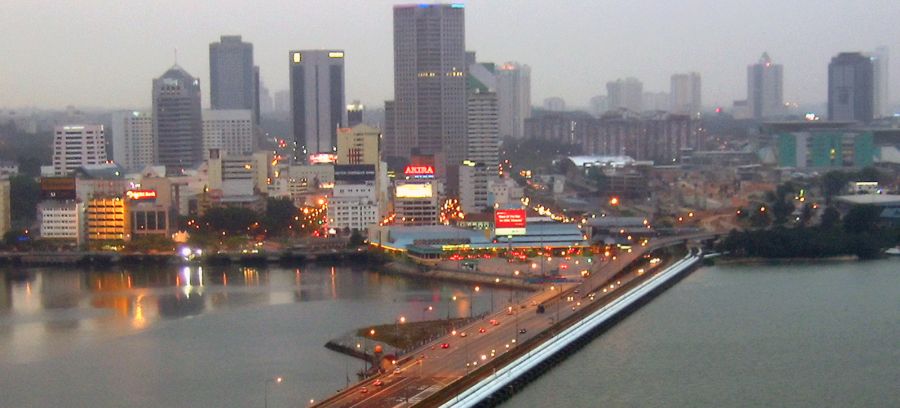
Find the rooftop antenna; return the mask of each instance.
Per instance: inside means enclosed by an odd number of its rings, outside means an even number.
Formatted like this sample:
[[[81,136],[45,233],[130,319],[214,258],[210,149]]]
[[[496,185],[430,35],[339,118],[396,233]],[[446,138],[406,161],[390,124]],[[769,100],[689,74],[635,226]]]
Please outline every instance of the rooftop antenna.
[[[174,65],[178,66],[177,65],[177,47],[175,47],[174,50]]]

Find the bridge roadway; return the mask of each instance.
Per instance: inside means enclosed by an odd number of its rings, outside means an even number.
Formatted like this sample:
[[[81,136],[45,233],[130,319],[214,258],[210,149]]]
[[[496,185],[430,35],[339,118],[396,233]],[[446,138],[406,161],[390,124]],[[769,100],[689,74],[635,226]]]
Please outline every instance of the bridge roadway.
[[[652,271],[646,268],[644,272],[625,270],[630,264],[654,250],[688,241],[712,238],[717,234],[700,233],[685,236],[656,239],[645,247],[635,246],[630,253],[622,253],[614,260],[598,265],[588,278],[577,284],[567,284],[561,291],[558,286],[538,292],[513,307],[514,313],[508,315],[506,308],[479,321],[457,329],[457,335],[448,334],[408,354],[397,364],[398,370],[371,377],[315,405],[319,407],[390,408],[411,406],[465,376],[472,370],[546,330],[560,330],[553,325],[592,303],[607,303],[625,293],[616,289],[637,278],[651,275]],[[535,313],[538,304],[545,306],[544,314]],[[443,343],[449,344],[449,349],[440,348]],[[383,384],[379,386],[373,385],[379,379]],[[490,320],[496,320],[497,325],[491,325]],[[594,301],[588,296],[595,293]]]

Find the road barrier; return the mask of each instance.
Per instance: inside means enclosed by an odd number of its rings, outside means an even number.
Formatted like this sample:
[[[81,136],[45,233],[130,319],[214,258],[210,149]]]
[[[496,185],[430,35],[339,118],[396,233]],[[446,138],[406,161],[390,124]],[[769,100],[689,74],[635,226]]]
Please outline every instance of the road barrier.
[[[494,372],[441,406],[443,408],[457,408],[494,405],[509,396],[513,383],[523,376],[533,377],[530,373],[544,365],[546,361],[574,346],[583,338],[590,337],[600,328],[621,318],[620,314],[625,314],[632,308],[645,302],[647,297],[671,285],[703,257],[702,250],[697,249],[664,270],[643,282],[624,295],[590,314],[580,321],[570,326],[551,339],[537,346],[524,355]]]

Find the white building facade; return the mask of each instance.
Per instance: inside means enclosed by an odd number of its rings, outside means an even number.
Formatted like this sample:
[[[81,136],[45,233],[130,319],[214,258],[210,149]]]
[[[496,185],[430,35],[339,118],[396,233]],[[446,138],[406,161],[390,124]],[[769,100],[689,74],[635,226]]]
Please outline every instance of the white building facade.
[[[70,240],[78,244],[82,244],[84,217],[85,212],[83,203],[72,201],[46,201],[38,204],[38,215],[39,231],[41,239],[51,239]]]
[[[215,148],[225,151],[229,155],[234,156],[250,154],[255,150],[255,144],[253,120],[253,112],[249,110],[204,110],[202,115],[203,121],[203,146],[205,151]]]
[[[56,126],[54,133],[53,152],[52,163],[54,175],[63,176],[71,173],[80,166],[101,164],[107,161],[105,138],[105,133],[103,125],[72,125],[68,126]]]
[[[112,155],[111,159],[128,171],[138,170],[155,163],[155,148],[153,134],[153,119],[149,114],[136,111],[121,111],[112,113]]]

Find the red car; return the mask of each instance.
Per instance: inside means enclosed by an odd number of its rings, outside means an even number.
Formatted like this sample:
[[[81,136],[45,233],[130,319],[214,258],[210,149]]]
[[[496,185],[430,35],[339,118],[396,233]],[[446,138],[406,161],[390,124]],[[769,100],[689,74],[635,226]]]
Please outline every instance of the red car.
[[[449,343],[443,343],[439,346],[443,349],[448,349],[450,347]]]
[[[379,379],[377,379],[371,384],[374,386],[381,386],[383,385],[383,381]]]
[[[479,333],[485,333],[486,331],[486,329],[484,328],[480,328],[479,331]]]

